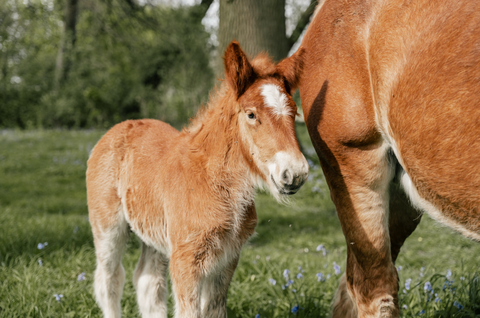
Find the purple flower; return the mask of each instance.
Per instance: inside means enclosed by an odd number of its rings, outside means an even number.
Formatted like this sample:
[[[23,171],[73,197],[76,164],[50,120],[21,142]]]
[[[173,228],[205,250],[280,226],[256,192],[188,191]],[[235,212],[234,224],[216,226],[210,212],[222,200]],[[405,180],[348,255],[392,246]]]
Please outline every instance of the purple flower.
[[[334,270],[336,275],[339,275],[341,272],[340,266],[335,263],[337,262],[333,262],[333,264]]]
[[[398,266],[397,269],[397,271],[401,271],[403,267],[402,266]]]
[[[48,242],[43,242],[45,243],[38,243],[37,248],[40,249],[40,250],[45,248],[48,244]]]
[[[53,296],[54,296],[59,303],[61,300],[62,297],[63,299],[63,295],[61,294],[54,294]]]
[[[297,314],[298,310],[299,310],[299,306],[298,305],[294,306],[291,310],[291,311],[293,314]]]
[[[427,281],[424,286],[424,292],[427,292],[432,291],[432,287],[431,283]]]
[[[319,282],[321,281],[325,281],[325,277],[323,273],[317,273],[316,275]]]
[[[276,285],[276,280],[275,280],[271,278],[268,279],[268,280],[272,285]]]
[[[410,278],[406,280],[405,284],[405,288],[406,290],[410,290],[410,286],[412,279]]]
[[[304,276],[300,273],[298,273],[296,277],[298,279],[304,278],[302,277]]]
[[[405,303],[402,307],[402,308],[406,310],[408,307]]]
[[[316,249],[317,252],[322,251],[323,256],[326,256],[326,252],[327,253],[326,249],[323,244],[319,245],[318,245]]]

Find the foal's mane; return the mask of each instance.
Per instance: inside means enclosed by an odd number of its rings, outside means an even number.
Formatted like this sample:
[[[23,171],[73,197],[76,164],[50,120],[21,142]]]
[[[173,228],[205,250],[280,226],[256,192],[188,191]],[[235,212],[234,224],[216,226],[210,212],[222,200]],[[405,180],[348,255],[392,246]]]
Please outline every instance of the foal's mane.
[[[206,105],[202,105],[195,117],[190,120],[190,124],[182,129],[182,133],[186,133],[194,135],[198,133],[208,120],[213,118],[220,125],[220,119],[233,119],[233,115],[241,110],[236,109],[236,97],[227,80],[222,80],[219,86],[215,87],[209,96],[209,100]],[[272,76],[276,77],[276,67],[272,60],[267,54],[262,52],[254,59],[250,62],[253,68],[257,79],[267,78]],[[222,114],[217,114],[219,110]]]

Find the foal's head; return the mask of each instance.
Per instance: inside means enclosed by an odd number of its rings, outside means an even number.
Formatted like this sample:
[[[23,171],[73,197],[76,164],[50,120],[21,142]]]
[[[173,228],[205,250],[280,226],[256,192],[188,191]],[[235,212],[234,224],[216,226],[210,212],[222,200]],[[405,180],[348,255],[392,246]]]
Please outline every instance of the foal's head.
[[[260,56],[250,62],[237,42],[232,42],[227,49],[224,58],[226,79],[234,94],[238,115],[238,123],[245,154],[256,177],[260,177],[275,197],[279,200],[284,195],[295,194],[304,183],[308,175],[308,164],[299,147],[294,128],[294,123],[297,112],[297,107],[291,96],[291,90],[296,88],[298,80],[297,75],[302,66],[301,53],[296,58],[285,60],[275,65],[265,56]]]

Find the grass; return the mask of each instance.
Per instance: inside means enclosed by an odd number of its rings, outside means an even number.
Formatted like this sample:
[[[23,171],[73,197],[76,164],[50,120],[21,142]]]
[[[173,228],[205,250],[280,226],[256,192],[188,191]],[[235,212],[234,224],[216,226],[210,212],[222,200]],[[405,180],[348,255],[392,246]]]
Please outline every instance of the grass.
[[[88,154],[103,132],[95,131],[2,131],[0,135],[0,317],[102,317],[92,294],[92,287],[95,258],[92,237],[88,221],[85,193],[85,171]],[[291,205],[283,206],[276,203],[268,194],[258,193],[256,200],[259,221],[255,237],[245,246],[230,288],[228,301],[229,317],[312,317],[327,317],[340,275],[335,274],[333,263],[339,264],[342,274],[345,269],[346,252],[344,238],[315,154],[304,126],[299,126],[298,131],[305,153],[312,165],[309,180],[295,197]],[[473,317],[480,316],[480,284],[477,271],[480,260],[480,245],[468,240],[424,216],[419,228],[407,241],[397,262],[400,267],[401,305],[407,307],[402,312],[402,317]],[[127,275],[122,303],[123,317],[139,317],[131,277],[140,253],[138,239],[132,235],[123,260]],[[288,279],[295,283],[282,289],[287,282],[284,276],[284,269],[289,269]],[[426,281],[431,283],[434,292],[424,291]],[[326,249],[326,255],[316,249],[321,243]],[[318,282],[317,273],[323,273],[324,280]],[[53,294],[62,294],[61,302],[57,301]],[[38,249],[38,244],[48,242],[44,249]],[[85,273],[85,280],[77,280],[80,273]],[[411,279],[409,289],[405,288],[406,279]],[[173,304],[170,296],[170,309]]]

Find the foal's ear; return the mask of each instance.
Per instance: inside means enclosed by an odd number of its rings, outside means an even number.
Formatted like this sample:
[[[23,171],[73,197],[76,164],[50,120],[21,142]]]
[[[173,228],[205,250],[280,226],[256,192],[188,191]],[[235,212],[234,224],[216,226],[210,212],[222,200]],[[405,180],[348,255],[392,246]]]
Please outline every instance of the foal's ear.
[[[246,55],[242,50],[238,42],[236,41],[232,41],[227,48],[225,53],[224,60],[226,78],[228,82],[235,92],[238,99],[244,93],[248,87],[255,79],[255,73],[252,66],[249,61]]]
[[[304,50],[305,49],[301,48],[291,56],[283,60],[277,64],[276,68],[276,72],[284,78],[285,83],[285,87],[288,93],[291,93],[298,87],[302,73],[304,64]]]

